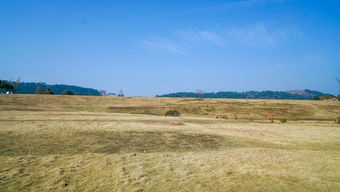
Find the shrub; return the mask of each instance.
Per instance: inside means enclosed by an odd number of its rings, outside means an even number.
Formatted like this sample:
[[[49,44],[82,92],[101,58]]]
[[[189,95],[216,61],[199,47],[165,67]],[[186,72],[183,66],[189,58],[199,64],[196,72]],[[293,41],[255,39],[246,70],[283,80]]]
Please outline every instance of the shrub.
[[[281,123],[287,123],[287,119],[283,118],[284,119],[280,119]]]
[[[208,112],[214,112],[216,109],[212,107],[208,108],[206,108],[205,111]]]
[[[319,97],[321,101],[322,100],[329,100],[333,98],[335,98],[335,96],[331,95],[324,95]]]
[[[337,123],[335,124],[340,124],[340,116],[338,117],[337,117],[335,121]]]
[[[271,123],[274,123],[274,118],[271,118],[269,119]]]
[[[65,90],[63,93],[63,95],[74,95],[74,93],[70,90]]]
[[[180,116],[180,113],[176,110],[168,110],[167,112],[166,110],[165,116],[171,116],[176,117]]]
[[[41,93],[43,94],[54,94],[54,93],[51,89],[47,88],[46,90]]]

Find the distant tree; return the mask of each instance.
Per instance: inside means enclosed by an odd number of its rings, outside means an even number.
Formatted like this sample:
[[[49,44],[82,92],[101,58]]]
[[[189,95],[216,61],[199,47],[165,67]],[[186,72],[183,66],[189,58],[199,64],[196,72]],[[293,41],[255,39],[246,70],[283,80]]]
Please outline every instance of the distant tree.
[[[4,83],[1,79],[0,82],[0,91],[1,95],[4,88]]]
[[[65,90],[63,93],[63,95],[74,95],[74,93],[70,90]]]
[[[52,90],[48,88],[46,90],[41,93],[43,94],[54,94]]]
[[[19,77],[14,84],[14,90],[12,91],[16,92],[16,89],[17,91],[20,85],[21,77]]]
[[[118,96],[120,97],[124,97],[124,94],[122,89],[119,89],[119,92]]]
[[[35,89],[35,93],[38,94],[42,94],[42,91],[40,87],[38,85]]]
[[[201,98],[202,97],[203,97],[205,92],[203,90],[199,89],[197,89],[196,92],[197,97]]]
[[[315,95],[314,100],[320,100],[320,96],[316,96]]]
[[[5,89],[8,91],[13,91],[14,89],[14,85],[13,84],[9,82],[10,83],[5,84],[7,85]]]
[[[338,83],[339,89],[340,91],[340,72],[339,70],[338,75],[336,79]],[[339,96],[340,96],[340,95],[339,94]]]
[[[98,90],[90,88],[86,88],[77,86],[60,84],[53,85],[49,85],[45,83],[25,82],[21,82],[17,81],[19,82],[13,82],[15,86],[17,84],[19,88],[14,88],[15,90],[14,92],[18,94],[35,94],[40,92],[35,90],[39,87],[41,92],[42,91],[46,89],[49,88],[54,91],[52,92],[55,94],[62,94],[66,90],[72,90],[75,94],[80,95],[94,95],[99,96],[100,94]]]
[[[14,87],[12,83],[10,82],[5,81],[1,81],[0,85],[1,93],[3,92],[1,91],[13,91]]]

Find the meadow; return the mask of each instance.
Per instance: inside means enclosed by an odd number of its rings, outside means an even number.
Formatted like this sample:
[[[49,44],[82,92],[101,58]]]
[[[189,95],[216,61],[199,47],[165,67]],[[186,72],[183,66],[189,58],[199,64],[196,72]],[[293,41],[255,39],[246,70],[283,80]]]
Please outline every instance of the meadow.
[[[125,192],[160,191],[214,191],[257,192],[294,191],[301,192],[340,191],[340,125],[335,123],[335,119],[340,115],[340,102],[330,101],[257,100],[177,98],[113,97],[42,95],[0,95],[0,191],[120,191]],[[169,110],[176,110],[180,112],[180,117],[172,117],[163,115]]]

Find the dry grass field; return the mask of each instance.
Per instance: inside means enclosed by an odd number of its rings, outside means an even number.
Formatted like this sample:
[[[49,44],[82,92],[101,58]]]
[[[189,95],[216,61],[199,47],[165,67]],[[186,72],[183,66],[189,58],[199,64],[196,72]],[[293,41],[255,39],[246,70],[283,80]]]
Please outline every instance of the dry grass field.
[[[155,191],[218,191],[261,192],[292,191],[301,192],[340,191],[340,125],[335,123],[336,116],[340,116],[340,102],[320,101],[254,100],[180,98],[129,98],[41,95],[0,95],[0,191],[115,191],[130,192]],[[181,114],[180,118],[163,116],[168,109],[177,109]],[[288,122],[282,124],[283,119]]]

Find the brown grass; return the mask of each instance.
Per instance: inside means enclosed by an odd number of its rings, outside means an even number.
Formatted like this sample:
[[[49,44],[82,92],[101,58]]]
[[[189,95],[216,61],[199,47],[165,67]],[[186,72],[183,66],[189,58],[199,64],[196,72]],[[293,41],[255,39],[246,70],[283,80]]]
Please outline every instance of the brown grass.
[[[159,98],[120,98],[34,95],[0,95],[0,191],[120,191],[124,192],[137,191],[262,191],[300,191],[305,192],[340,191],[340,125],[333,123],[340,104],[336,102],[306,101],[276,101],[207,99]],[[151,110],[151,114],[172,108],[182,111],[181,117],[169,117],[144,114],[128,114],[138,110],[142,111]],[[278,122],[281,116],[290,118],[286,124]],[[270,124],[269,115],[275,115],[275,122]],[[110,107],[117,107],[115,113],[109,111]],[[308,120],[290,120],[294,117]],[[224,115],[225,119],[215,118]]]
[[[101,112],[126,113],[137,114],[164,115],[167,110],[178,110],[183,116],[196,116],[229,119],[234,119],[237,115],[237,119],[252,120],[269,120],[270,118],[291,120],[295,121],[302,120],[317,120],[334,121],[337,116],[340,112],[340,102],[324,101],[305,101],[283,100],[249,100],[227,99],[201,99],[189,98],[185,99],[181,98],[124,98],[102,97],[80,96],[38,95],[38,97],[35,95],[0,95],[0,101],[1,103],[0,110],[17,110],[40,111],[44,110],[61,111],[78,111]]]

